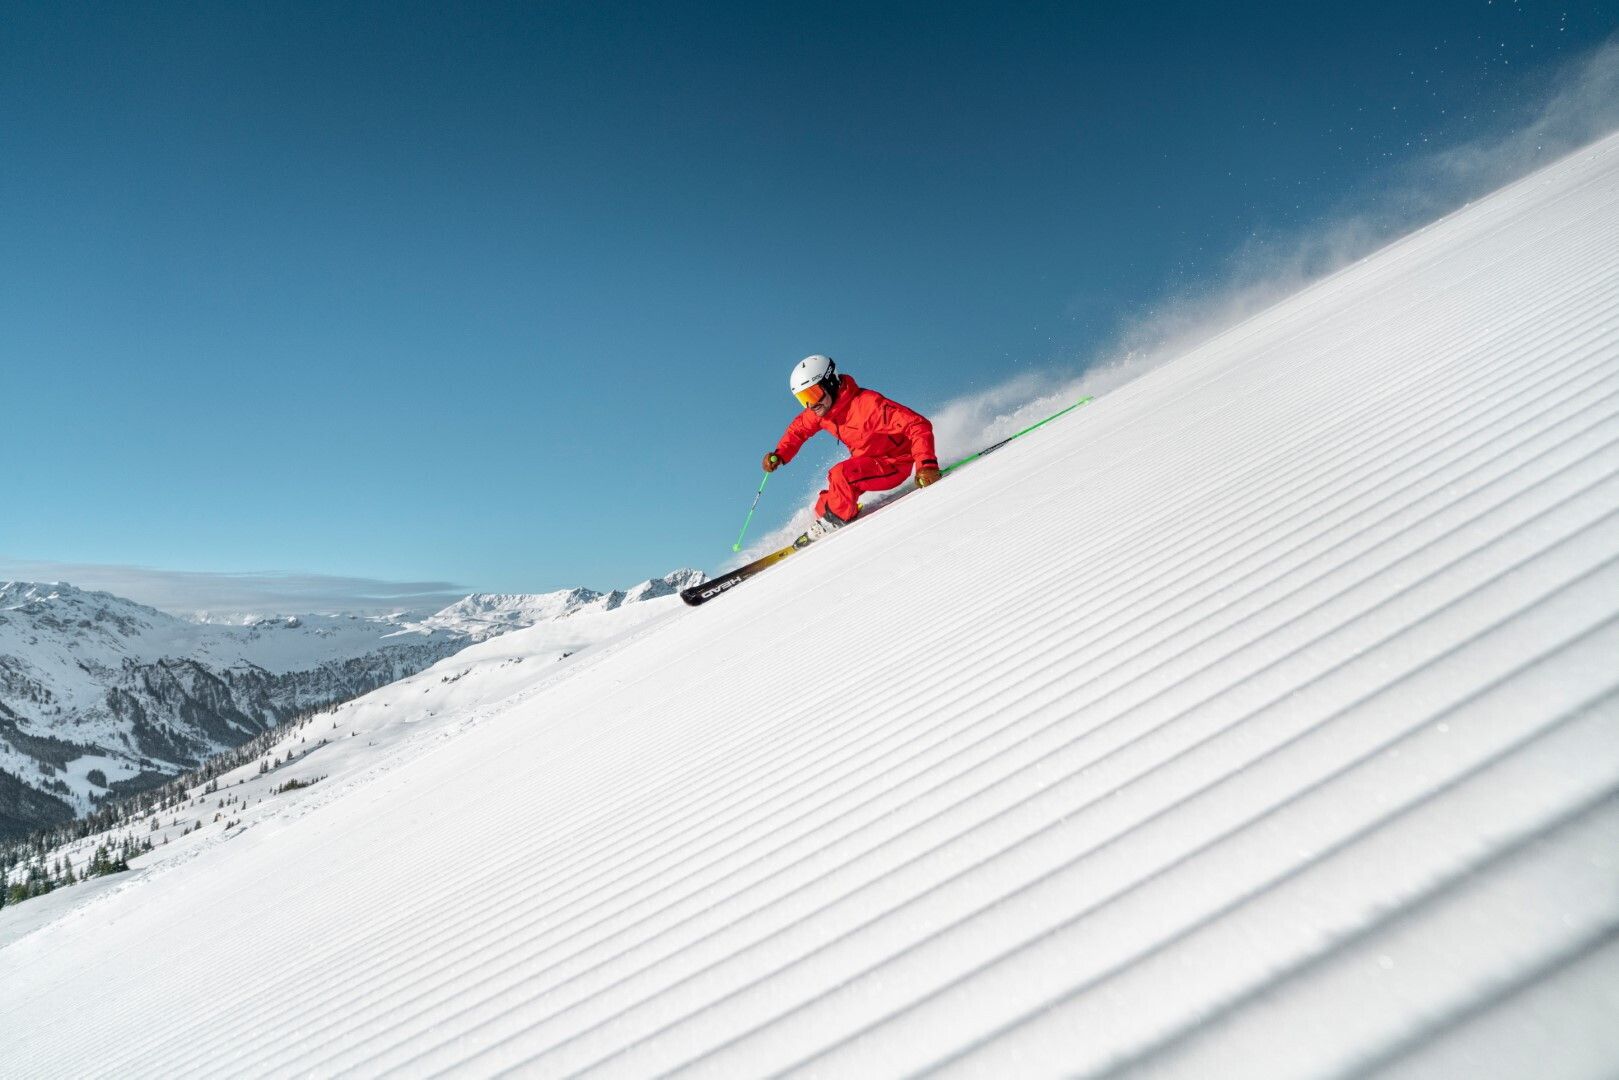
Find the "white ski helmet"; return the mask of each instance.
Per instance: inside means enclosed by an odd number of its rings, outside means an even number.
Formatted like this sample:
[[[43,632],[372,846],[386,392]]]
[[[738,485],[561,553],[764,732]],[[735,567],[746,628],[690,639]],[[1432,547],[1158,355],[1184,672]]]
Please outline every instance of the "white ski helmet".
[[[828,356],[817,354],[805,358],[796,365],[791,374],[789,383],[790,389],[801,405],[807,408],[819,402],[824,396],[835,398],[839,382],[835,362]]]

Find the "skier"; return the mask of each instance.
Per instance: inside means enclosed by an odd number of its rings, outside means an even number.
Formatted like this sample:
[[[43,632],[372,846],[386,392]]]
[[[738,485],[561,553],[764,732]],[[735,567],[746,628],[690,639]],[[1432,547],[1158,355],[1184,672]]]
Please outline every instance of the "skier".
[[[825,355],[812,355],[799,362],[790,376],[790,389],[804,409],[789,425],[774,450],[764,455],[763,468],[768,473],[791,461],[805,441],[819,430],[829,431],[848,447],[852,456],[830,468],[827,488],[820,492],[809,534],[814,539],[853,520],[859,512],[858,497],[861,493],[893,489],[910,477],[914,463],[917,486],[927,486],[942,477],[935,455],[932,425],[924,416],[872,390],[859,387],[850,375],[838,375],[834,361]]]

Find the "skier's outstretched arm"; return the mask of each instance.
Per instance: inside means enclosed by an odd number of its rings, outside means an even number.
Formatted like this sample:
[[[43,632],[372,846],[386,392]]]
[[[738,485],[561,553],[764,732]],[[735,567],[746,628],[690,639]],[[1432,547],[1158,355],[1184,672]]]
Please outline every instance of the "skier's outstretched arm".
[[[804,443],[819,430],[819,421],[810,410],[805,410],[789,424],[774,450],[765,455],[763,463],[764,471],[770,472],[780,465],[790,462]]]

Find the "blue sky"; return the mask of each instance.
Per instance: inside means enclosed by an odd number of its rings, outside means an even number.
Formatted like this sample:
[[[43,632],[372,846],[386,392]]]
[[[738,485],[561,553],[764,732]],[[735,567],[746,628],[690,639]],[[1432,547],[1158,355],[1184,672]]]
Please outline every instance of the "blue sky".
[[[1475,0],[1414,5],[976,4],[6,4],[0,42],[0,445],[9,484],[0,519],[0,576],[101,565],[131,569],[124,591],[141,599],[140,573],[337,582],[350,591],[538,591],[581,583],[602,589],[724,559],[759,478],[757,461],[794,413],[785,375],[803,354],[827,351],[864,382],[926,412],[1030,372],[1078,372],[1177,298],[1215,295],[1278,251],[1355,219],[1385,233],[1419,223],[1494,174],[1455,175],[1436,197],[1433,164],[1457,148],[1506,146],[1550,107],[1591,111],[1567,89],[1612,60],[1619,3],[1516,4]],[[766,494],[755,529],[783,522],[813,486],[815,459]]]

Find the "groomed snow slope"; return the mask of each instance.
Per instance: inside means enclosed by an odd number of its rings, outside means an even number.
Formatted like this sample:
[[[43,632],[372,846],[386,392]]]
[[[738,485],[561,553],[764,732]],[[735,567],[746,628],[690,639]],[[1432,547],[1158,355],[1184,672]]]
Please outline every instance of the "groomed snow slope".
[[[1611,1075],[1619,1052],[1619,382],[1619,138],[1611,138],[1409,238],[703,608],[678,612],[412,761],[280,826],[269,824],[92,904],[0,953],[0,1062],[23,1075],[199,1075],[466,1072],[746,1075],[1052,1074],[1121,1069],[1179,1077],[1331,1074],[1362,1069],[1436,1076]]]

